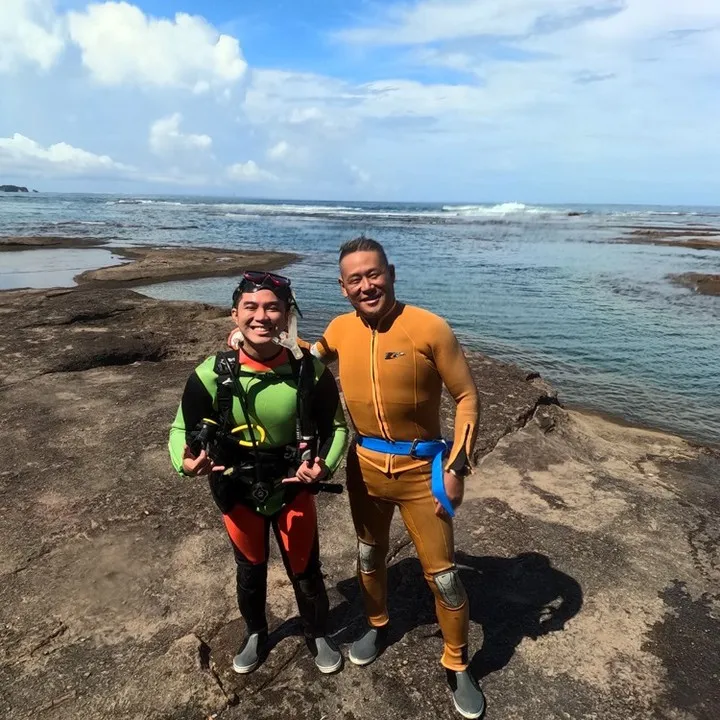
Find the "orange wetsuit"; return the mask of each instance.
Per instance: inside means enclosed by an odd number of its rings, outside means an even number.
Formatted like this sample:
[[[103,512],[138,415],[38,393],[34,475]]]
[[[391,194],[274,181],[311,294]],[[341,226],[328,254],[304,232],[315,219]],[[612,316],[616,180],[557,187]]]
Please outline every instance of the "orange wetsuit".
[[[335,318],[313,348],[313,353],[327,361],[338,358],[340,382],[349,413],[358,435],[394,441],[433,440],[441,437],[439,410],[443,382],[457,403],[452,449],[445,461],[445,469],[460,470],[467,465],[477,433],[478,393],[461,347],[446,320],[417,307],[396,303],[373,330],[355,311]],[[353,519],[358,538],[358,574],[369,624],[376,627],[387,624],[387,558],[390,524],[395,506],[399,506],[405,525],[415,545],[427,581],[435,596],[436,611],[445,645],[441,663],[450,670],[463,670],[467,665],[468,608],[466,596],[455,567],[452,520],[437,516],[431,488],[430,460],[375,452],[353,444],[347,458],[347,484]]]

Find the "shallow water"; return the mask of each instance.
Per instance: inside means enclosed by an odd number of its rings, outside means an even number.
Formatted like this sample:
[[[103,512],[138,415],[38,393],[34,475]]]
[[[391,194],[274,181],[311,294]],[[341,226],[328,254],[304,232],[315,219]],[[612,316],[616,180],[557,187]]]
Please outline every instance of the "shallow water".
[[[126,261],[114,255],[109,250],[95,249],[33,249],[0,253],[0,290],[27,288],[70,287],[76,284],[73,278],[82,272],[104,266],[118,264]]]
[[[719,272],[720,251],[610,242],[634,227],[701,225],[720,228],[720,208],[651,208],[604,206],[535,208],[510,203],[497,206],[389,205],[350,203],[285,203],[241,201],[235,198],[124,198],[109,196],[37,196],[0,201],[0,225],[5,233],[111,236],[115,244],[141,243],[212,246],[295,251],[303,258],[289,268],[304,315],[300,330],[307,338],[317,335],[334,314],[348,310],[336,283],[336,255],[340,243],[363,232],[383,242],[397,268],[399,297],[444,315],[467,345],[539,372],[559,389],[561,400],[597,409],[715,443],[720,435],[720,298],[701,296],[670,284],[665,275],[684,271]],[[155,297],[228,304],[234,282],[230,278],[163,284],[145,290]]]

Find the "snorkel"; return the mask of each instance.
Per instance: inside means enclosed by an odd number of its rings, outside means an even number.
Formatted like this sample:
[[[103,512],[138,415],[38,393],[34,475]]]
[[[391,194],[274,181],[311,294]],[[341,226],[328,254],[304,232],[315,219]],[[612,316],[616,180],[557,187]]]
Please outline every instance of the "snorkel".
[[[298,344],[298,334],[297,330],[298,320],[298,314],[302,316],[297,305],[294,295],[291,290],[291,301],[288,316],[288,330],[279,332],[277,336],[272,338],[273,342],[289,350],[295,359],[300,360],[303,356],[302,352]]]

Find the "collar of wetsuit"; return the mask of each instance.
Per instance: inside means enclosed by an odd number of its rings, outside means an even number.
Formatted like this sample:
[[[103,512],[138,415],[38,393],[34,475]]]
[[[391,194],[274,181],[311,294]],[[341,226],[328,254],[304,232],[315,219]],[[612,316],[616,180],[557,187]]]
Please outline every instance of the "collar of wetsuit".
[[[404,307],[404,304],[396,300],[389,310],[379,319],[375,328],[379,332],[388,329],[394,320],[396,318],[401,314]],[[358,315],[364,324],[369,327],[371,326],[366,319],[358,312]]]

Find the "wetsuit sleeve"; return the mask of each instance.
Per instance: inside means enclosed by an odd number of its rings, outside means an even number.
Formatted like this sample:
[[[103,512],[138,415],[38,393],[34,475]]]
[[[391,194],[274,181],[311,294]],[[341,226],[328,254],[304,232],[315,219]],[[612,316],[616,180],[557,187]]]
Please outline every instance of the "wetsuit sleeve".
[[[324,363],[328,364],[335,360],[338,354],[338,344],[340,336],[337,319],[330,323],[319,340],[311,346],[311,351],[312,355]]]
[[[348,441],[348,428],[340,398],[336,381],[331,371],[323,367],[319,361],[315,364],[319,367],[320,375],[315,385],[313,397],[313,410],[318,433],[319,456],[324,459],[331,473],[337,469],[344,455]]]
[[[185,475],[182,468],[184,449],[187,442],[187,434],[193,431],[201,420],[206,417],[211,417],[215,414],[214,403],[214,395],[209,391],[207,382],[203,382],[203,378],[206,374],[207,361],[191,374],[186,383],[180,404],[170,430],[168,448],[173,468],[181,475]]]
[[[468,468],[477,434],[479,407],[479,394],[463,351],[455,335],[447,322],[441,320],[434,334],[433,351],[434,362],[445,385],[456,403],[454,430],[453,447],[446,465],[447,470],[463,471]]]

